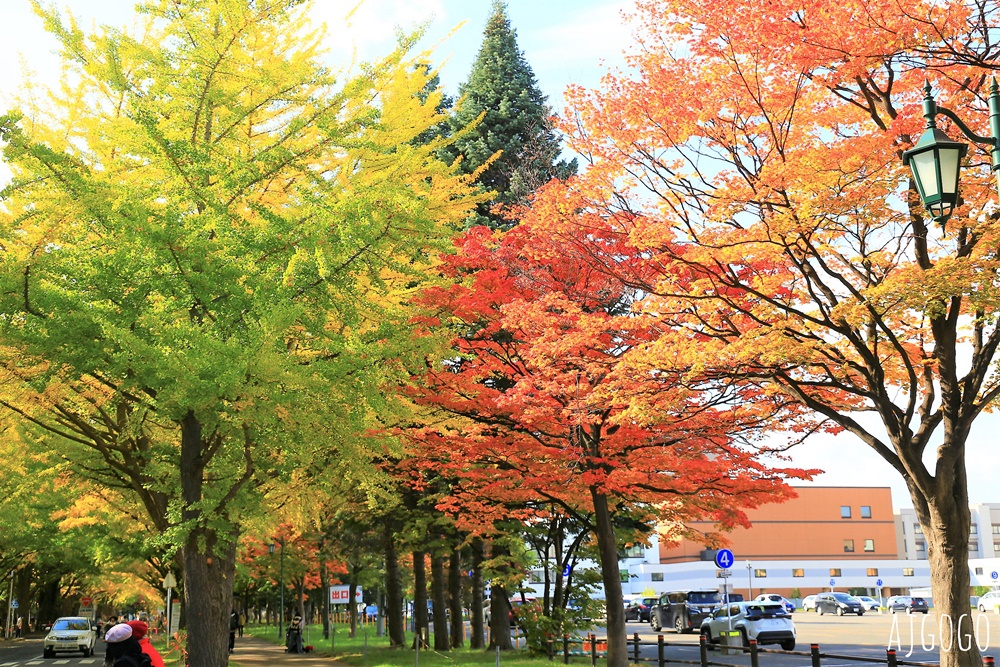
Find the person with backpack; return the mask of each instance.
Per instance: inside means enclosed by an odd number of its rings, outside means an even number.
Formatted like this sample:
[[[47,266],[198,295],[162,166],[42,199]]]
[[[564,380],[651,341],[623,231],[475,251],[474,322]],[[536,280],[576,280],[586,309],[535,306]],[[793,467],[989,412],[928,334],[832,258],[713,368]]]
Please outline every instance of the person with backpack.
[[[132,628],[132,636],[139,642],[142,652],[149,656],[152,667],[165,667],[163,659],[157,650],[152,645],[147,635],[148,631],[148,624],[140,620],[128,621],[128,625]]]
[[[230,616],[229,631],[229,653],[231,654],[234,652],[235,640],[237,632],[239,628],[239,615],[236,609],[233,609]]]
[[[138,640],[134,637],[132,627],[126,623],[121,623],[110,628],[105,635],[105,641],[107,645],[104,667],[152,667],[152,662],[150,656],[143,652]]]

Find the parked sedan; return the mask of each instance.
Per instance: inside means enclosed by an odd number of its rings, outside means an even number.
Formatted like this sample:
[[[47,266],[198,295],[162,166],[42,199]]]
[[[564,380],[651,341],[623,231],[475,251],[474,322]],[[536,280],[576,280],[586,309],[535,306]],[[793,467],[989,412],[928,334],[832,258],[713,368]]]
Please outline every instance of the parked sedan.
[[[794,613],[795,609],[795,604],[783,597],[777,594],[773,594],[762,593],[755,598],[755,601],[760,602],[766,601],[767,602],[772,602],[780,604],[785,608],[788,613]]]
[[[996,612],[1000,612],[1000,591],[993,590],[986,593],[978,599],[977,604],[978,609],[982,612],[991,611]]]
[[[650,611],[653,605],[656,604],[658,598],[654,597],[645,597],[634,601],[626,607],[625,612],[626,620],[635,620],[648,622],[650,619]]]
[[[880,602],[869,596],[856,596],[858,600],[860,600],[866,612],[867,611],[878,610]]]
[[[781,648],[789,651],[795,648],[796,633],[794,623],[791,617],[782,605],[768,601],[754,601],[734,603],[722,606],[701,623],[701,632],[709,642],[718,643],[725,632],[732,631],[739,633],[744,646],[749,646],[749,640],[754,639],[759,644],[780,644]]]
[[[918,613],[928,614],[929,606],[926,600],[920,597],[904,596],[895,596],[890,598],[887,603],[887,607],[891,613],[904,612],[904,610],[907,614]]]
[[[816,598],[816,611],[821,615],[828,613],[835,613],[840,616],[847,614],[856,614],[860,616],[864,614],[864,608],[860,600],[850,595],[840,592],[818,594]]]
[[[802,609],[805,611],[816,611],[816,595],[810,595],[803,598],[802,603]]]

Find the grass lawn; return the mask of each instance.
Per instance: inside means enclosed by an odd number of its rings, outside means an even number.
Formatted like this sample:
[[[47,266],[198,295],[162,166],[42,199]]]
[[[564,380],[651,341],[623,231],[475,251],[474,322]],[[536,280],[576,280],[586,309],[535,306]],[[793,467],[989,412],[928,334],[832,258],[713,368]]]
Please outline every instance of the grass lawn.
[[[349,625],[335,624],[331,639],[323,639],[322,625],[309,625],[303,639],[305,644],[314,646],[317,655],[333,657],[339,662],[360,667],[415,667],[420,666],[437,667],[490,666],[496,665],[496,652],[484,650],[458,649],[443,653],[427,650],[421,650],[418,658],[412,648],[413,633],[406,632],[407,648],[389,649],[387,636],[377,637],[374,625],[359,626],[356,638],[349,638]],[[527,651],[523,649],[501,653],[501,664],[525,667],[537,667],[561,665],[561,661],[551,662],[544,656],[533,656]],[[283,644],[283,638],[279,640],[276,626],[247,626],[246,633],[276,644]],[[589,658],[578,657],[570,662],[578,667],[589,665]]]

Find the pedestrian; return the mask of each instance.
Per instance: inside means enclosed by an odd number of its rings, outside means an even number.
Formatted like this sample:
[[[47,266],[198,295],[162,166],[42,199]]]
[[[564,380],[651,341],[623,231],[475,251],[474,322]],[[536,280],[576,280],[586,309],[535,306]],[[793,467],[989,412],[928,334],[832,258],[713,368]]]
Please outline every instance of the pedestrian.
[[[286,630],[285,647],[286,653],[303,653],[302,630],[302,620],[301,616],[295,615],[292,621]]]
[[[107,641],[106,634],[113,627],[118,623],[118,617],[112,614],[104,625],[104,630],[105,634],[101,636]]]
[[[138,641],[133,635],[133,628],[125,623],[113,625],[105,634],[105,641],[107,645],[104,663],[104,667],[152,667],[151,657],[144,653]]]
[[[156,649],[152,645],[147,635],[149,628],[147,622],[138,621],[130,621],[126,624],[132,628],[132,635],[138,642],[143,653],[149,656],[152,667],[165,667],[163,659]]]
[[[247,617],[245,611],[240,611],[239,616],[238,636],[242,639],[244,632],[244,626],[246,625]]]
[[[18,617],[16,622],[15,635],[16,638],[21,638],[23,629],[23,617],[19,616]]]
[[[239,628],[240,620],[239,614],[236,609],[233,609],[230,616],[229,627],[229,652],[231,655],[234,651],[235,639]]]

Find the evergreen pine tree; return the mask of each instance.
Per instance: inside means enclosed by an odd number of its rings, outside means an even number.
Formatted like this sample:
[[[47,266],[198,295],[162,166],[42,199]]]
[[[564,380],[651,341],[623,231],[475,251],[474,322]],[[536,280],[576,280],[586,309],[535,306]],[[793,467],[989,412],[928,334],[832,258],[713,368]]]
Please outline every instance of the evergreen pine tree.
[[[483,42],[467,82],[460,87],[460,102],[450,121],[455,132],[473,122],[485,111],[485,116],[480,124],[459,138],[451,149],[453,157],[462,156],[461,168],[468,174],[483,166],[498,150],[503,152],[477,179],[485,189],[498,193],[493,201],[480,204],[473,223],[501,227],[510,223],[490,210],[493,204],[523,204],[531,193],[554,177],[564,178],[576,172],[577,162],[559,159],[560,143],[550,123],[551,114],[531,68],[517,44],[516,31],[512,29],[503,0],[494,0],[492,13],[485,30]]]

